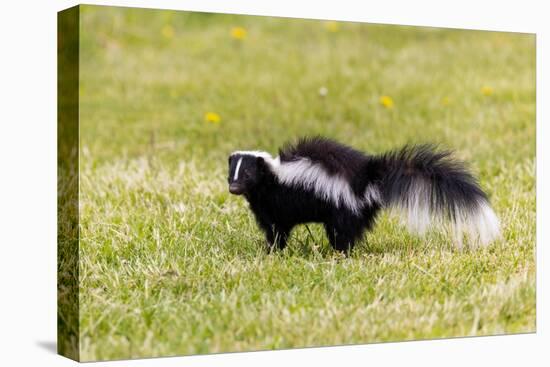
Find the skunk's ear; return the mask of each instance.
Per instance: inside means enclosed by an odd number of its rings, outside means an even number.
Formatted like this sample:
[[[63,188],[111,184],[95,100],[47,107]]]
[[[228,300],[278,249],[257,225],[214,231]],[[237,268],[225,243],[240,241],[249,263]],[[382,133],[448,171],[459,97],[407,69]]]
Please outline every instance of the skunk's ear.
[[[263,157],[258,157],[260,156],[256,157],[256,165],[258,169],[260,172],[264,172],[266,168],[266,163]]]

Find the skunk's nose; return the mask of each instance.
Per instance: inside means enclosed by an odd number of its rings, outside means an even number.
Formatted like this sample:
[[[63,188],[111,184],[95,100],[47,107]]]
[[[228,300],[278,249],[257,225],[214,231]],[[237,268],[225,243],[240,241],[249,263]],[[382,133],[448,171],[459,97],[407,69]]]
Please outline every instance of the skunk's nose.
[[[234,182],[229,185],[229,189],[230,193],[237,195],[241,195],[244,191],[244,186]]]

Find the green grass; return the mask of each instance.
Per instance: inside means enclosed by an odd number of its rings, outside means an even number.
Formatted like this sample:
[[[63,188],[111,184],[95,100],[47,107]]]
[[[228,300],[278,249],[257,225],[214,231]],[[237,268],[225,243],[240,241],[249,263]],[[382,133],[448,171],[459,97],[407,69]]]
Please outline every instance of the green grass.
[[[344,23],[333,33],[320,21],[83,6],[81,17],[80,192],[81,233],[80,250],[81,360],[159,356],[527,332],[535,331],[535,39],[533,35]],[[435,142],[457,151],[457,156],[468,161],[486,190],[502,222],[503,238],[486,249],[454,249],[448,236],[433,232],[423,239],[408,234],[395,218],[385,215],[348,258],[333,252],[318,224],[296,229],[286,250],[275,254],[264,253],[263,239],[243,198],[228,195],[226,184],[227,155],[234,149],[262,149],[274,153],[282,143],[304,134],[323,134],[374,154],[409,143]],[[231,39],[231,28],[242,25],[248,33],[244,40]],[[219,125],[203,121],[207,111],[221,115]],[[395,106],[389,110],[379,103],[383,94],[392,97]],[[320,87],[328,88],[328,96],[319,96]]]

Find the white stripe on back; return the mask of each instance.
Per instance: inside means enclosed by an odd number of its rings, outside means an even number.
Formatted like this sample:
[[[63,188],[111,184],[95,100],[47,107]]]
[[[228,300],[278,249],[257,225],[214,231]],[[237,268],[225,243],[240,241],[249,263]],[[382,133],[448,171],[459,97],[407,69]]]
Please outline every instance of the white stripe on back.
[[[237,165],[235,171],[234,177],[234,181],[238,179],[238,175],[239,171],[242,161],[243,157],[240,157],[237,163]]]
[[[297,160],[281,163],[273,169],[274,173],[282,184],[289,186],[300,187],[304,189],[313,191],[317,197],[327,201],[331,201],[336,207],[345,206],[353,212],[358,213],[364,204],[362,200],[356,197],[347,180],[338,175],[331,175],[319,164],[314,163],[306,158],[301,158]]]
[[[315,163],[304,156],[294,161],[281,162],[279,157],[273,158],[269,153],[260,151],[236,151],[230,155],[236,155],[238,154],[262,157],[271,169],[273,173],[278,179],[280,183],[287,186],[300,187],[307,190],[311,190],[318,198],[332,202],[336,207],[345,206],[353,212],[357,213],[366,205],[371,205],[381,202],[380,192],[376,186],[370,185],[367,187],[363,197],[357,197],[354,193],[348,181],[339,175],[332,175],[327,172],[321,164]],[[238,177],[238,173],[242,158],[238,161],[234,176],[235,181]]]

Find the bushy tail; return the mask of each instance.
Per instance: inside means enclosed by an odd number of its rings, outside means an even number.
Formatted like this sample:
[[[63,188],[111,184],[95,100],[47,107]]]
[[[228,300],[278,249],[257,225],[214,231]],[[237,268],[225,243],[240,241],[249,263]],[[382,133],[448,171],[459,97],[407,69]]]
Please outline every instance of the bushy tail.
[[[450,151],[438,151],[428,144],[419,146],[407,146],[400,150],[390,152],[376,157],[377,165],[381,173],[381,182],[380,189],[384,205],[388,208],[395,209],[402,214],[410,230],[417,233],[424,233],[430,226],[451,223],[458,244],[460,247],[465,233],[473,243],[488,244],[499,236],[499,221],[491,207],[487,196],[480,187],[477,181],[461,162],[453,159]]]

